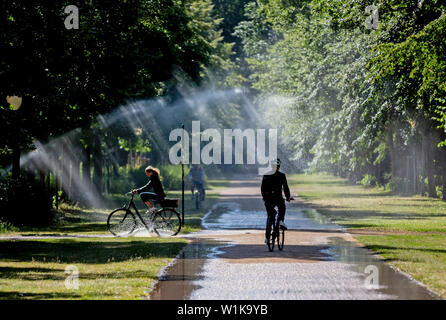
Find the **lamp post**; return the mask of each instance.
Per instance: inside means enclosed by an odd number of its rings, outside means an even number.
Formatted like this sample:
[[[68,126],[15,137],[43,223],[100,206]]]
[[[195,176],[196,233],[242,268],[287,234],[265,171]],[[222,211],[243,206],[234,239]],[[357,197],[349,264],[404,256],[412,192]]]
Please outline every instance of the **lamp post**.
[[[182,124],[182,140],[181,155],[182,161],[181,159],[182,173],[182,226],[184,226],[184,189],[185,185],[184,180],[184,124]]]
[[[13,142],[12,149],[12,176],[17,179],[20,175],[20,157],[19,136],[18,134],[14,134],[12,138]],[[22,103],[22,97],[14,96],[8,96],[7,95],[6,100],[10,105],[10,109],[16,111],[21,107]],[[15,130],[18,130],[18,123],[14,123]],[[14,121],[16,117],[12,117],[13,121],[15,122],[17,121]]]

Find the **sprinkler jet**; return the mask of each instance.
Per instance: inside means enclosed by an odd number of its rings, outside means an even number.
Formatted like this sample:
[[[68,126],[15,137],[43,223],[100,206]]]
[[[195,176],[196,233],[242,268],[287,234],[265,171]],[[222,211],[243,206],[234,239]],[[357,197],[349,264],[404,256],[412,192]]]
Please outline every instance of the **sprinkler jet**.
[[[277,158],[277,129],[269,129],[268,142],[266,140],[266,129],[246,129],[242,131],[241,129],[223,129],[223,145],[221,132],[217,129],[212,128],[201,131],[200,125],[200,121],[192,121],[191,143],[192,145],[192,164],[222,164],[222,150],[224,164],[233,164],[233,158],[235,164],[244,164],[244,154],[246,149],[246,155],[247,160],[246,164],[256,164],[257,157],[257,164],[264,165],[268,163],[272,159]],[[190,136],[188,132],[183,129],[178,128],[171,131],[169,136],[169,140],[178,142],[170,148],[169,155],[169,159],[172,164],[180,164],[184,158],[184,164],[190,164]],[[201,142],[208,142],[201,150]],[[266,145],[268,144],[268,156],[266,156]],[[244,143],[246,137],[246,147]]]

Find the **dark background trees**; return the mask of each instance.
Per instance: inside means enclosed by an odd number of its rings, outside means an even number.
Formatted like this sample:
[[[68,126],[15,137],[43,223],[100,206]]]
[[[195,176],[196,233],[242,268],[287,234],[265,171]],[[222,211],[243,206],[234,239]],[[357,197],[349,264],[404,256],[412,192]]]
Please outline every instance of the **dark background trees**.
[[[201,80],[203,68],[210,64],[212,55],[219,56],[216,49],[221,41],[213,33],[201,34],[195,27],[199,17],[190,15],[190,7],[201,1],[187,3],[175,0],[144,1],[140,0],[117,1],[82,1],[77,3],[80,18],[79,29],[66,29],[64,23],[67,16],[63,9],[72,3],[68,1],[49,1],[41,0],[32,2],[18,1],[9,1],[0,3],[0,78],[1,164],[6,173],[11,163],[12,178],[20,179],[20,157],[35,148],[36,142],[42,144],[80,127],[80,132],[70,133],[70,147],[63,141],[52,146],[58,150],[50,150],[53,158],[45,160],[52,163],[53,170],[40,170],[41,181],[49,185],[56,183],[56,190],[69,179],[77,175],[85,183],[94,185],[100,193],[104,190],[103,179],[103,170],[111,156],[124,155],[116,152],[115,146],[119,146],[118,138],[95,124],[98,115],[107,113],[130,99],[148,98],[168,94],[175,89],[174,73],[179,69],[192,81],[198,84]],[[6,96],[19,96],[24,100],[19,110],[14,110],[6,101]],[[202,18],[209,22],[208,30],[218,31],[211,12],[202,12]],[[222,58],[229,59],[231,48],[227,47]],[[134,136],[126,134],[123,138],[132,141]]]
[[[77,3],[80,16],[79,29],[66,30],[64,8],[72,3],[40,0],[32,2],[10,1],[0,3],[0,165],[4,175],[19,179],[21,158],[33,180],[45,185],[49,195],[55,196],[57,206],[61,187],[76,203],[86,201],[74,191],[77,182],[99,194],[117,190],[118,185],[128,187],[123,178],[149,162],[167,166],[166,134],[182,122],[200,118],[206,125],[216,127],[256,127],[260,122],[281,129],[281,150],[299,169],[327,171],[366,185],[382,185],[398,192],[446,197],[446,154],[444,150],[446,115],[445,5],[439,1],[354,1],[208,0],[174,0],[82,1]],[[207,99],[201,111],[186,102],[193,92],[202,102],[204,88],[227,90],[244,86],[244,100]],[[31,166],[28,155],[37,146],[42,146],[53,156],[43,159],[51,166]],[[24,99],[17,111],[6,102],[6,96],[19,96]],[[372,4],[379,14],[376,26],[366,25],[374,11],[365,11]],[[128,106],[126,113],[119,111],[122,105]],[[113,114],[120,119],[111,121]]]

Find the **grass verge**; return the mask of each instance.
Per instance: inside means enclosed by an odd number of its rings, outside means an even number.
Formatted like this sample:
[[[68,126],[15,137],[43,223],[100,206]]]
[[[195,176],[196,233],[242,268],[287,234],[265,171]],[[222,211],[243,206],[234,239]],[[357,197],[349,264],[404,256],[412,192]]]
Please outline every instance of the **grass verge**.
[[[14,228],[5,225],[2,235],[52,236],[61,235],[91,235],[87,238],[16,240],[18,241],[0,240],[0,299],[138,299],[147,297],[149,290],[157,280],[161,269],[169,263],[188,242],[184,239],[175,237],[169,238],[99,238],[94,235],[109,234],[106,228],[106,219],[111,209],[83,209],[63,204],[60,208],[60,219],[55,225],[44,228]],[[206,200],[200,209],[196,210],[188,189],[185,194],[185,225],[181,233],[195,232],[201,229],[201,219],[218,198],[219,191],[226,186],[226,182],[211,179],[208,183]],[[79,273],[78,279],[79,285],[78,289],[68,288],[64,284],[69,274],[65,271],[67,267],[76,268]],[[114,206],[129,200],[123,196],[113,196]],[[168,197],[181,197],[181,191],[168,191]],[[144,210],[144,205],[136,198],[137,205]]]
[[[377,188],[367,188],[350,184],[344,179],[322,174],[306,175],[292,175],[288,178],[290,186],[299,196],[305,204],[314,208],[334,222],[344,226],[361,242],[369,248],[382,256],[392,264],[428,286],[446,299],[446,202],[436,199],[417,196],[402,196]]]
[[[89,238],[87,239],[59,239],[12,241],[0,241],[0,299],[138,299],[147,295],[149,289],[157,279],[161,268],[171,261],[175,256],[186,244],[187,240],[176,238]],[[78,289],[66,287],[65,282],[68,275],[65,270],[68,266],[78,268]]]

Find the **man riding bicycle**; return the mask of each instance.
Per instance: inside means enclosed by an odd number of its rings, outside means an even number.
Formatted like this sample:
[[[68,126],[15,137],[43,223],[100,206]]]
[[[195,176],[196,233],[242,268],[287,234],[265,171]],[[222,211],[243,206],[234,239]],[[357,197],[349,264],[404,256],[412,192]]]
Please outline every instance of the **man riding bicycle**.
[[[281,162],[280,159],[274,159],[271,164],[272,170],[264,175],[262,180],[261,191],[262,196],[268,216],[268,218],[274,218],[275,212],[275,206],[278,207],[280,223],[280,227],[287,229],[284,221],[286,209],[285,203],[282,194],[283,189],[287,203],[292,199],[285,174],[279,171]],[[265,237],[266,237],[265,242],[266,244],[268,241],[268,235],[266,232]]]
[[[204,194],[204,189],[203,185],[204,181],[204,172],[202,168],[197,164],[193,164],[191,168],[187,177],[188,181],[192,182],[191,183],[191,186],[192,200],[194,196],[194,192],[195,186],[200,192],[200,194],[202,199],[200,200],[203,200]]]

